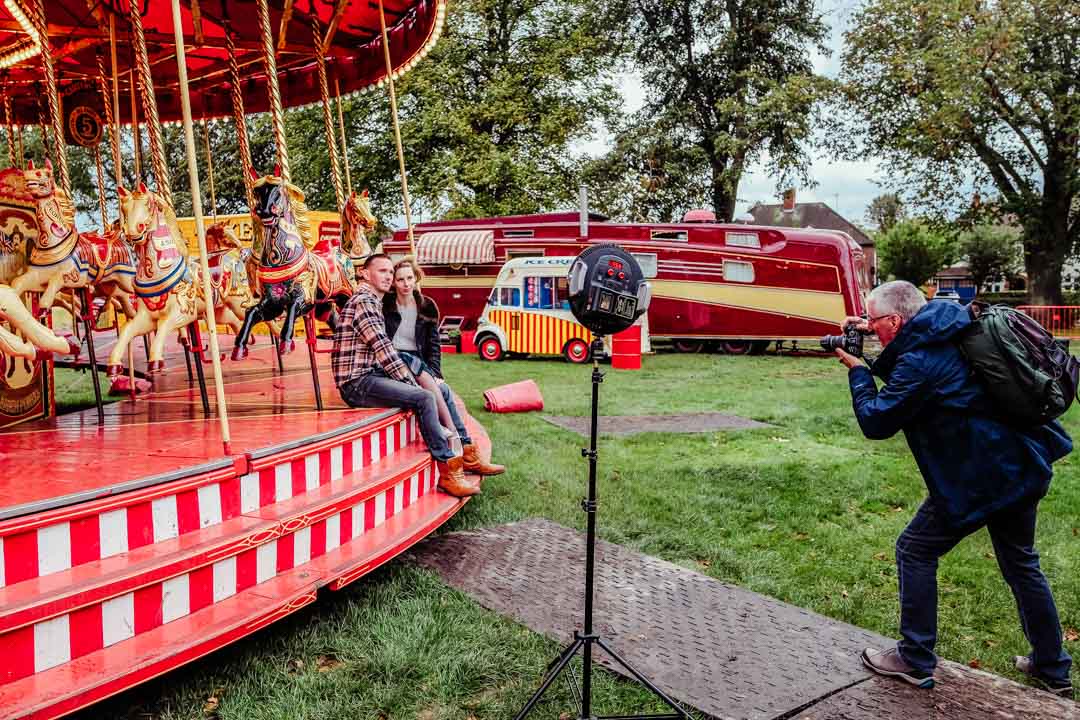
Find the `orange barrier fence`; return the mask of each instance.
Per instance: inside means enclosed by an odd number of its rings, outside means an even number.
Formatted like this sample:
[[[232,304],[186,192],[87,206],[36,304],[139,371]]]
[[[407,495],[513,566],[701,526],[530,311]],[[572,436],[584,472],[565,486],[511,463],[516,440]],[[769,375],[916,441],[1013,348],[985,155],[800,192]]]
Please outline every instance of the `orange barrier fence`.
[[[1016,309],[1029,315],[1057,338],[1080,339],[1080,306],[1021,306]]]

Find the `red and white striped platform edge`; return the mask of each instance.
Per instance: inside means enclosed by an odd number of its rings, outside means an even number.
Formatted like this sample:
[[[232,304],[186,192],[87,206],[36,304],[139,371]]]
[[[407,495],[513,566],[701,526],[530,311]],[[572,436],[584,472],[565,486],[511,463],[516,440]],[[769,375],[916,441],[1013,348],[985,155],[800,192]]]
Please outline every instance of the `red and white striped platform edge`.
[[[0,522],[0,718],[56,718],[144,681],[238,639],[314,601],[319,587],[339,589],[405,550],[450,518],[464,503],[436,490],[437,471],[411,415],[390,410],[328,437],[247,453],[230,466],[139,490]],[[484,454],[490,449],[483,429],[470,422]]]

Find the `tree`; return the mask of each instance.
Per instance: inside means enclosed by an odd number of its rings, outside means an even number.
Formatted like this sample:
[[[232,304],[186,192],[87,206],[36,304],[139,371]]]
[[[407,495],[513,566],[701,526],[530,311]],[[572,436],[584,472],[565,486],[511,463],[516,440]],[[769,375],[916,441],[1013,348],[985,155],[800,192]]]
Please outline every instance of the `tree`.
[[[609,216],[639,222],[676,222],[687,210],[706,206],[710,199],[707,163],[700,148],[674,143],[665,131],[639,116],[615,136],[614,146],[605,156],[584,163],[581,181],[589,188],[591,209]]]
[[[876,196],[872,201],[867,209],[867,219],[881,231],[887,231],[905,217],[905,211],[899,196],[895,193],[887,193]]]
[[[648,96],[638,125],[662,129],[665,142],[686,152],[695,151],[700,171],[709,178],[708,190],[715,213],[725,221],[733,216],[741,176],[748,166],[767,158],[769,171],[778,176],[778,186],[788,187],[798,181],[809,185],[808,158],[804,148],[811,137],[811,113],[827,83],[813,73],[810,53],[814,47],[825,53],[826,26],[812,0],[765,0],[721,3],[714,0],[622,0],[611,5],[618,16],[609,27],[623,29],[635,66],[641,73]]]
[[[885,154],[897,187],[904,188],[918,202],[954,212],[968,205],[972,188],[992,188],[1000,197],[1000,211],[1015,216],[1023,228],[1024,259],[1035,303],[1060,304],[1062,265],[1080,237],[1080,51],[1080,14],[1068,0],[927,0],[914,6],[905,0],[871,0],[856,13],[846,40],[841,76],[846,113],[836,134],[839,153],[850,157]]]
[[[451,4],[443,36],[428,57],[401,80],[399,101],[411,191],[421,209],[451,217],[464,217],[541,211],[576,203],[579,163],[572,146],[592,136],[596,124],[614,120],[621,100],[612,80],[616,57],[611,37],[589,5],[569,0],[463,0]]]
[[[1019,236],[1014,230],[992,225],[978,225],[960,236],[959,251],[966,259],[976,288],[980,288],[987,282],[995,281],[1014,274],[1021,262],[1021,250]]]
[[[939,271],[953,261],[956,256],[955,244],[946,236],[932,230],[926,225],[917,221],[906,220],[897,224],[876,238],[877,253],[883,276],[908,281],[917,286],[923,285]]]

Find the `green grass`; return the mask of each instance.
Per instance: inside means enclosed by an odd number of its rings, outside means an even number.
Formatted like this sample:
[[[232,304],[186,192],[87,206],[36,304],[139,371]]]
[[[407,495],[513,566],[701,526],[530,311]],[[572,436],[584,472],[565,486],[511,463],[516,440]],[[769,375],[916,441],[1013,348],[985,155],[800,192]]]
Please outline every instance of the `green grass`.
[[[95,406],[95,397],[92,382],[92,377],[88,371],[63,368],[56,368],[55,373],[55,390],[57,413],[62,414],[74,412]],[[105,374],[98,372],[103,402],[113,402],[119,398],[108,396],[110,384]]]
[[[616,415],[714,411],[733,413],[772,424],[752,431],[602,437],[600,448],[600,536],[742,587],[893,637],[898,611],[893,543],[926,492],[902,436],[883,442],[864,441],[852,416],[844,369],[832,359],[661,355],[646,358],[642,372],[609,371],[601,388],[601,413]],[[106,712],[131,717],[204,718],[204,700],[213,695],[221,718],[506,718],[527,698],[556,645],[482,609],[425,572],[395,562],[346,592],[324,596],[315,606],[228,649],[103,706]],[[590,369],[557,361],[519,360],[490,364],[473,357],[449,356],[443,362],[447,377],[492,437],[496,460],[510,466],[506,475],[486,481],[484,492],[445,528],[465,530],[539,515],[572,527],[585,527],[578,501],[584,495],[587,466],[579,454],[585,439],[544,422],[538,413],[494,416],[483,411],[481,392],[488,387],[532,377],[542,387],[546,413],[583,416],[589,411]],[[998,573],[987,534],[982,530],[960,544],[940,565],[940,655],[1019,679],[1008,658],[1027,651],[1011,595]],[[1065,458],[1040,513],[1039,547],[1067,629],[1080,628],[1080,460]],[[605,676],[601,693],[606,714],[638,708],[645,697],[637,688]],[[561,684],[555,701],[535,716],[554,717],[571,703]],[[1073,410],[1064,418],[1069,431],[1080,436],[1080,411]],[[1080,655],[1080,641],[1067,642],[1071,654]],[[102,707],[86,716],[102,717]]]

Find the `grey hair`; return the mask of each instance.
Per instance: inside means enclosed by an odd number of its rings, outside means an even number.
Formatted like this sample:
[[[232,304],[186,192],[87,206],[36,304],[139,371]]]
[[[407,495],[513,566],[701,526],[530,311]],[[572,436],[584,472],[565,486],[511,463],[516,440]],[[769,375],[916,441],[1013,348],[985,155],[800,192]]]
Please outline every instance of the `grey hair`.
[[[918,288],[909,282],[900,280],[885,283],[873,289],[869,296],[868,301],[874,301],[878,314],[898,314],[906,324],[926,305],[925,296]]]

